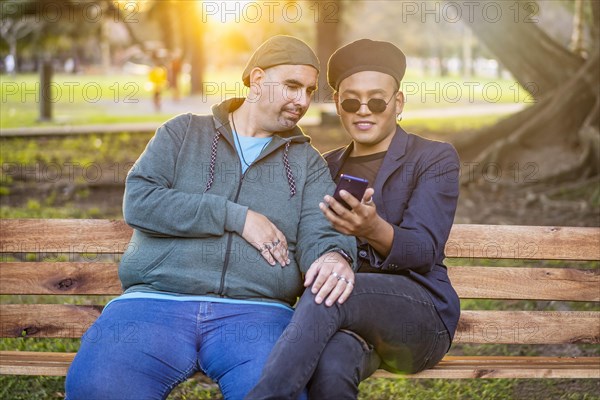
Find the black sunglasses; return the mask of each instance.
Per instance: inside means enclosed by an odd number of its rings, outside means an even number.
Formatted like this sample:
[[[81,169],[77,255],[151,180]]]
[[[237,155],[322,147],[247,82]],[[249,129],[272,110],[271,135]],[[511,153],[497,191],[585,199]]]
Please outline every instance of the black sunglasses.
[[[367,105],[368,109],[373,113],[381,113],[385,111],[389,103],[396,94],[395,92],[387,102],[382,99],[372,98],[374,99],[369,99],[367,103],[362,103],[357,99],[349,99],[343,100],[340,104],[343,110],[350,113],[354,113],[358,111],[362,105]]]

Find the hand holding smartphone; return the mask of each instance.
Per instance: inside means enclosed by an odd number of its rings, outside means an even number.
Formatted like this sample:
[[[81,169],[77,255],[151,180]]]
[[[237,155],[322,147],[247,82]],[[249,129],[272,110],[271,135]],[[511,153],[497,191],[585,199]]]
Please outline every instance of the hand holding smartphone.
[[[343,206],[349,210],[351,210],[351,208],[341,197],[339,193],[342,189],[348,192],[359,201],[361,201],[368,186],[368,181],[364,179],[356,177],[350,175],[342,174],[336,188],[334,193],[333,198],[342,204]]]

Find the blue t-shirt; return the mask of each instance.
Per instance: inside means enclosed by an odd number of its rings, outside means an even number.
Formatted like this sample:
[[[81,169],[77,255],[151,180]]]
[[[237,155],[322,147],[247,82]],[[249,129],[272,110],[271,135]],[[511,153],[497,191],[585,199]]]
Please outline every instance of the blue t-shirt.
[[[260,138],[237,135],[234,131],[234,139],[236,147],[242,166],[242,173],[244,173],[247,169],[256,159],[272,139],[272,137]]]

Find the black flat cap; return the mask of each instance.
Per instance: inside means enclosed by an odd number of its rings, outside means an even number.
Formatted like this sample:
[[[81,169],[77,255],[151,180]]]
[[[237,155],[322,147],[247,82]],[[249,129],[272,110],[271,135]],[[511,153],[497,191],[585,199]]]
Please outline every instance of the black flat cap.
[[[327,76],[329,85],[336,91],[337,91],[342,80],[358,72],[365,71],[375,71],[384,73],[390,75],[395,79],[399,86],[406,69],[406,58],[403,52],[391,42],[375,41],[368,39],[360,39],[336,50],[329,59],[328,63]]]

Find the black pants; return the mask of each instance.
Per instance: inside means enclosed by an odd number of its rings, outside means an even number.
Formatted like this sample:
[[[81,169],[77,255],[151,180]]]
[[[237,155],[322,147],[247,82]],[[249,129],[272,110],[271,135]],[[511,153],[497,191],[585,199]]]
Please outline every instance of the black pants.
[[[325,398],[346,399],[356,398],[359,382],[369,376],[378,366],[393,372],[415,373],[433,366],[438,363],[447,351],[450,341],[448,333],[425,289],[407,277],[398,275],[360,273],[356,277],[356,286],[348,300],[342,305],[336,304],[331,307],[316,304],[311,290],[306,290],[297,306],[292,320],[274,347],[264,368],[260,381],[248,395],[246,399],[296,399],[312,378],[309,396],[313,399]],[[345,329],[356,333],[374,347],[376,354],[354,337],[338,330]]]

